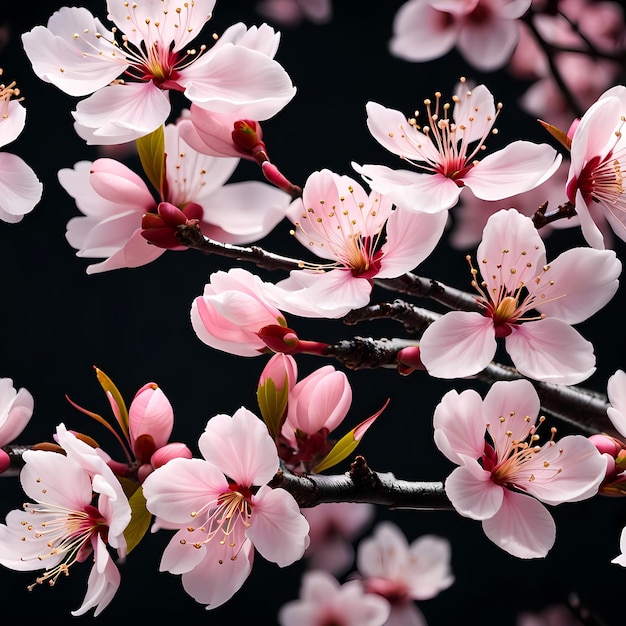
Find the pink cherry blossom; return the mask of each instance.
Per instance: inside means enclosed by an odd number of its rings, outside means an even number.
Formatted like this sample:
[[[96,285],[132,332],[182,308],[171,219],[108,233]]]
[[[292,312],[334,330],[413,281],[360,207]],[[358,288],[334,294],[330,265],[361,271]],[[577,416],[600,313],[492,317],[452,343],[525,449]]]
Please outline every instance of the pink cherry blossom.
[[[12,510],[7,516],[6,525],[0,525],[0,563],[6,567],[22,571],[44,570],[36,580],[37,584],[48,583],[53,586],[63,576],[68,575],[73,564],[91,559],[94,563],[89,577],[87,592],[81,606],[71,614],[79,617],[94,607],[94,616],[99,615],[112,600],[120,584],[120,574],[109,553],[107,546],[114,548],[121,559],[126,555],[126,544],[123,533],[131,518],[130,506],[120,484],[98,452],[78,439],[61,424],[57,428],[57,440],[67,454],[41,450],[27,450],[23,456],[25,464],[19,476],[24,493],[35,501],[24,504],[24,510]]]
[[[88,266],[87,274],[141,266],[158,258],[165,252],[165,248],[150,244],[142,235],[142,216],[156,213],[159,203],[142,178],[123,164],[107,157],[91,162],[82,160],[73,167],[59,170],[58,179],[64,189],[74,198],[82,216],[73,218],[68,222],[66,236],[79,257],[93,258],[106,257],[103,261]],[[268,184],[258,181],[247,181],[225,184],[239,163],[239,159],[213,157],[197,153],[178,136],[178,125],[168,124],[165,128],[165,152],[167,156],[162,201],[184,209],[192,206],[202,231],[207,237],[226,243],[240,244],[253,242],[265,236],[283,219],[290,200],[288,195]],[[255,211],[250,211],[250,205],[255,205]]]
[[[51,16],[46,27],[37,26],[22,36],[24,48],[37,76],[73,96],[90,96],[80,102],[74,112],[76,132],[90,144],[118,144],[134,140],[152,132],[166,121],[171,112],[169,90],[183,92],[187,99],[208,110],[223,113],[239,112],[239,116],[260,120],[273,116],[293,98],[295,90],[287,73],[273,58],[278,46],[279,34],[267,25],[248,29],[242,24],[232,25],[210,49],[203,42],[194,49],[191,44],[210,17],[216,0],[201,0],[180,4],[171,0],[130,3],[119,0],[107,0],[108,15],[115,27],[110,31],[84,7],[62,7]],[[121,41],[115,39],[121,33]]]
[[[226,602],[243,584],[251,571],[254,547],[267,559],[284,567],[301,558],[308,544],[308,524],[302,515],[294,498],[286,490],[270,488],[267,484],[278,470],[279,461],[275,446],[263,422],[242,406],[231,416],[220,414],[210,419],[198,443],[203,459],[174,459],[148,476],[142,488],[149,509],[157,518],[156,527],[178,529],[166,548],[161,561],[160,570],[181,574],[184,588],[194,599],[212,609]]]
[[[448,459],[459,465],[445,481],[445,490],[455,509],[463,516],[482,521],[483,529],[488,538],[510,554],[522,558],[538,558],[546,556],[555,541],[556,533],[554,521],[542,503],[551,505],[582,500],[594,496],[605,475],[606,460],[585,436],[571,435],[555,441],[556,428],[551,428],[548,440],[541,445],[539,431],[544,418],[538,418],[541,403],[532,384],[526,380],[494,382],[483,401],[475,390],[450,391],[444,395],[434,414],[435,444]]]
[[[307,317],[341,317],[354,308],[365,306],[369,301],[374,278],[396,277],[413,269],[431,253],[441,238],[446,222],[446,216],[419,214],[394,210],[389,198],[376,192],[367,193],[361,185],[348,176],[342,176],[325,169],[310,175],[303,189],[302,198],[294,200],[287,215],[295,225],[294,235],[303,245],[328,263],[306,263],[306,269],[292,271],[289,278],[278,282],[274,287],[268,285],[268,295],[278,307],[287,312]],[[385,240],[380,246],[385,229]]]
[[[407,118],[399,111],[388,108],[374,102],[367,102],[367,125],[373,137],[385,148],[421,171],[395,170],[383,165],[352,165],[374,189],[388,196],[398,207],[420,212],[434,213],[445,212],[456,204],[464,187],[468,187],[476,197],[485,200],[498,200],[528,191],[548,179],[558,168],[561,158],[551,146],[518,140],[480,160],[478,156],[485,148],[485,143],[502,108],[502,104],[495,105],[493,96],[483,84],[469,90],[462,79],[456,94],[452,97],[453,105],[442,101],[440,92],[435,93],[435,101],[425,100],[427,116],[423,126],[419,126],[416,118]]]
[[[355,555],[352,543],[374,519],[376,510],[374,505],[369,503],[330,502],[301,510],[310,525],[310,543],[304,555],[310,570],[322,569],[334,575],[340,575],[344,573],[351,567]]]
[[[567,194],[570,201],[574,204],[581,223],[582,233],[589,245],[601,249],[606,246],[600,229],[592,215],[591,208],[594,204],[601,209],[602,215],[619,238],[626,241],[626,197],[622,184],[626,171],[624,161],[626,157],[626,141],[622,134],[622,130],[626,113],[626,87],[619,85],[608,90],[585,113],[576,128],[571,139],[571,163],[567,186]]]
[[[31,393],[23,387],[16,391],[11,378],[0,378],[0,474],[10,466],[10,457],[2,448],[13,442],[22,432],[29,422],[33,414],[34,400]]]
[[[484,71],[491,71],[503,67],[511,57],[519,39],[518,20],[530,6],[532,0],[409,0],[400,7],[393,21],[393,36],[390,42],[390,50],[393,55],[408,61],[419,62],[440,58],[455,47],[472,67]]]
[[[318,626],[322,624],[335,624],[343,626],[383,626],[389,616],[390,609],[388,602],[376,594],[366,593],[360,581],[352,580],[341,585],[331,574],[321,570],[313,570],[303,575],[299,599],[287,603],[279,610],[278,619],[280,626]]]
[[[420,356],[428,372],[435,377],[448,378],[471,376],[483,370],[495,356],[498,339],[504,338],[506,349],[514,365],[520,373],[533,379],[565,385],[575,384],[588,378],[595,370],[595,357],[592,344],[583,338],[572,326],[585,320],[606,305],[617,291],[621,265],[613,251],[603,251],[590,248],[574,248],[567,250],[547,265],[545,247],[531,220],[514,209],[500,211],[489,217],[477,255],[479,270],[471,266],[472,284],[479,293],[477,301],[484,312],[451,311],[436,320],[424,331],[420,344]]]
[[[263,327],[277,325],[287,327],[284,315],[266,298],[264,283],[258,276],[240,268],[233,268],[226,272],[219,271],[212,274],[204,289],[203,295],[194,299],[191,309],[191,322],[194,330],[199,339],[213,348],[241,356],[258,356],[267,351],[266,343],[257,334]]]
[[[41,199],[43,186],[34,171],[19,156],[5,152],[0,152],[0,220],[9,223],[19,223],[26,214],[30,213]],[[18,97],[20,92],[13,81],[7,85],[0,83],[0,148],[12,142],[21,134],[26,122],[26,110]],[[0,70],[0,76],[4,73]]]
[[[423,535],[409,544],[403,532],[393,523],[385,521],[377,525],[372,535],[359,543],[357,551],[357,568],[359,576],[368,592],[379,594],[391,603],[391,616],[387,624],[426,624],[425,619],[413,601],[433,598],[454,582],[450,564],[450,545],[448,541],[440,537],[432,535]]]

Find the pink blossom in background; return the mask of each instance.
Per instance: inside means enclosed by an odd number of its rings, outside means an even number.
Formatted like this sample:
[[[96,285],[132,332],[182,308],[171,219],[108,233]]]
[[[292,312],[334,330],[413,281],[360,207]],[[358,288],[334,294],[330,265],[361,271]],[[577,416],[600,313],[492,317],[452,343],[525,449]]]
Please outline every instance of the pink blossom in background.
[[[586,437],[572,434],[555,441],[556,429],[552,428],[544,444],[540,444],[541,437],[538,433],[544,418],[538,418],[541,403],[531,382],[523,380],[501,381],[493,384],[483,400],[477,392],[470,389],[459,393],[453,390],[445,394],[434,413],[434,436],[437,447],[450,460],[459,465],[445,481],[445,490],[455,509],[463,516],[482,521],[483,529],[488,538],[504,550],[520,558],[538,558],[546,556],[555,541],[556,533],[554,521],[542,503],[551,505],[582,500],[594,496],[605,475],[606,460]]]
[[[453,224],[448,236],[450,244],[456,249],[465,250],[473,248],[480,243],[485,225],[490,216],[502,208],[516,207],[519,212],[531,218],[543,202],[548,202],[547,212],[554,210],[566,201],[565,188],[569,166],[569,161],[563,161],[556,173],[540,185],[528,191],[503,200],[488,201],[479,199],[472,195],[464,195],[453,214]],[[571,228],[580,226],[578,217],[560,219],[542,228],[539,232],[544,239],[555,229]]]
[[[614,252],[581,247],[569,249],[547,265],[544,244],[531,219],[513,209],[499,211],[489,218],[477,251],[478,269],[471,268],[473,284],[480,296],[477,300],[484,312],[451,311],[436,320],[424,331],[420,344],[420,356],[428,372],[434,377],[451,378],[471,376],[483,370],[496,355],[497,339],[503,339],[509,356],[520,373],[533,379],[564,385],[576,384],[588,378],[595,370],[595,357],[592,344],[571,327],[587,319],[609,302],[617,290],[622,266]]]
[[[370,537],[361,540],[357,549],[357,564],[358,576],[369,593],[376,593],[388,600],[391,606],[391,614],[386,626],[393,624],[398,626],[425,625],[426,621],[414,601],[431,599],[452,585],[454,578],[451,572],[451,554],[450,543],[444,538],[432,535],[423,535],[409,544],[402,530],[392,522],[385,521],[378,524]]]
[[[22,35],[24,49],[38,77],[72,96],[89,96],[79,102],[74,113],[76,133],[90,145],[125,143],[149,134],[167,121],[171,111],[169,90],[182,92],[189,101],[217,113],[239,113],[240,117],[262,120],[274,115],[294,97],[295,91],[287,72],[273,59],[280,35],[267,25],[248,29],[242,24],[232,25],[211,48],[200,42],[195,49],[191,46],[210,17],[216,0],[198,0],[180,5],[170,0],[156,3],[140,4],[107,0],[108,16],[114,23],[114,30],[109,30],[84,7],[62,7],[51,16],[46,27],[37,26]],[[116,42],[116,33],[123,33],[122,43]],[[178,28],[181,21],[186,24],[186,28]]]
[[[40,200],[43,192],[43,186],[35,173],[30,166],[25,163],[21,157],[7,152],[0,151],[0,220],[9,223],[19,223],[25,215],[31,212]],[[20,92],[14,83],[2,84],[0,86],[0,148],[14,141],[21,133],[25,126],[26,120],[26,109],[20,102],[19,96]],[[4,73],[0,70],[0,76]]]
[[[155,528],[177,529],[165,550],[160,565],[160,570],[182,575],[182,583],[186,592],[209,609],[216,608],[231,598],[246,580],[252,568],[253,546],[267,559],[284,567],[301,558],[308,544],[308,523],[301,513],[293,496],[283,489],[273,489],[266,485],[279,469],[279,461],[275,445],[264,423],[243,406],[231,416],[220,414],[210,419],[197,444],[204,459],[174,459],[148,476],[143,486],[148,510],[156,516]]]
[[[545,608],[539,612],[535,613],[530,611],[521,613],[517,616],[516,626],[584,626],[584,623],[577,619],[569,608],[564,605],[553,605]]]
[[[372,135],[383,147],[415,167],[419,171],[395,170],[383,165],[353,165],[373,189],[385,195],[401,209],[430,213],[445,212],[456,204],[464,187],[468,187],[475,196],[484,200],[499,200],[530,190],[548,179],[558,168],[561,158],[551,146],[524,141],[516,141],[482,159],[478,160],[503,105],[495,104],[493,96],[483,84],[469,90],[462,80],[452,100],[453,105],[442,100],[440,93],[436,93],[434,102],[425,99],[427,118],[420,127],[418,118],[407,118],[399,111],[371,102],[366,105],[368,127]]]
[[[258,356],[268,351],[266,343],[257,335],[262,328],[275,325],[286,327],[287,323],[283,314],[265,297],[265,285],[259,277],[241,268],[233,268],[226,272],[219,271],[212,274],[204,289],[203,295],[194,299],[190,313],[193,330],[201,341],[213,348],[236,355],[249,357]]]
[[[360,581],[354,580],[341,584],[329,573],[320,570],[308,571],[303,575],[299,599],[288,602],[279,610],[278,623],[282,626],[317,626],[333,624],[344,626],[383,626],[389,616],[390,608],[388,602],[378,595],[365,592]]]
[[[353,564],[355,555],[352,543],[374,520],[376,513],[375,505],[368,503],[360,503],[338,502],[336,503],[323,503],[314,507],[302,509],[302,513],[306,518],[310,527],[309,535],[310,543],[304,555],[307,561],[308,568],[312,570],[324,570],[335,576],[343,575]]]
[[[27,450],[23,456],[25,463],[20,475],[20,481],[26,495],[35,501],[24,505],[24,510],[12,510],[7,516],[6,525],[0,525],[0,563],[7,568],[22,571],[44,570],[36,580],[37,584],[56,584],[74,563],[89,560],[93,561],[86,594],[82,604],[72,615],[79,616],[94,608],[94,616],[98,616],[113,598],[120,584],[120,574],[108,550],[108,546],[114,548],[120,558],[125,558],[126,544],[123,533],[131,518],[130,506],[119,482],[98,452],[68,432],[61,423],[57,428],[57,441],[67,454],[41,450]]]
[[[482,71],[491,71],[501,68],[507,63],[516,47],[519,36],[518,18],[522,17],[531,5],[531,0],[408,0],[398,10],[393,23],[393,35],[389,45],[392,55],[411,62],[422,62],[442,57],[455,47],[471,66]]]
[[[315,24],[324,24],[328,22],[332,19],[332,4],[331,0],[262,0],[256,3],[256,11],[262,16],[270,21],[287,28],[297,26],[304,21],[308,21]]]
[[[605,92],[584,114],[571,137],[571,163],[567,185],[567,194],[570,201],[574,204],[581,223],[582,234],[591,247],[602,249],[606,247],[600,227],[596,222],[600,220],[606,220],[613,231],[621,240],[626,241],[626,195],[622,184],[626,171],[624,160],[626,156],[626,140],[622,133],[626,111],[626,87],[619,85]],[[590,208],[595,205],[596,212],[592,213]],[[602,216],[598,217],[598,207]]]
[[[77,207],[84,215],[70,219],[67,225],[66,238],[79,257],[106,259],[87,267],[87,273],[91,274],[116,269],[142,266],[158,258],[165,252],[165,248],[150,244],[142,235],[142,219],[145,214],[156,213],[159,203],[141,177],[123,164],[112,159],[102,158],[93,162],[83,161],[76,163],[73,169],[65,168],[58,172],[59,183],[75,199]],[[284,218],[290,199],[289,195],[264,182],[250,181],[226,183],[239,163],[239,159],[213,157],[197,153],[178,136],[178,125],[168,124],[165,128],[165,153],[167,153],[163,202],[185,209],[192,208],[203,234],[210,238],[226,243],[240,244],[253,242],[265,236]]]
[[[26,388],[15,389],[12,378],[0,378],[0,475],[10,466],[10,457],[2,448],[13,442],[23,431],[32,417],[34,406],[34,400],[31,393]]]
[[[351,310],[366,305],[369,301],[374,278],[386,278],[395,277],[413,269],[431,253],[441,238],[446,222],[446,216],[419,214],[394,210],[390,198],[375,192],[367,193],[361,185],[348,176],[342,176],[325,169],[311,174],[305,184],[301,199],[296,199],[290,207],[288,217],[295,224],[294,235],[309,250],[323,259],[324,263],[306,263],[306,269],[291,271],[289,277],[268,288],[268,295],[283,311],[306,317],[341,317]]]

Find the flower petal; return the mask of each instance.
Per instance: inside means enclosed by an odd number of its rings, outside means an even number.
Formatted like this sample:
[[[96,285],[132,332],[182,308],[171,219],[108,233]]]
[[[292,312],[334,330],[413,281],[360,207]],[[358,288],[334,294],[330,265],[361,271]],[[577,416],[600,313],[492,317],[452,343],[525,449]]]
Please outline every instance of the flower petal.
[[[451,311],[435,321],[425,330],[420,341],[420,358],[431,376],[442,378],[456,378],[474,375],[484,369],[495,355],[496,349],[495,333],[492,320],[478,313],[473,312]]]
[[[476,460],[465,457],[465,464],[455,469],[448,477],[445,482],[445,491],[456,511],[462,515],[469,518],[479,520],[487,519],[495,515],[502,505],[505,489],[492,481],[490,472],[485,471]]]
[[[554,521],[547,509],[538,501],[529,496],[505,490],[504,498],[499,512],[489,519],[483,520],[483,529],[487,537],[501,548],[514,556],[521,558],[544,558],[554,543],[556,536],[556,529]]]
[[[561,321],[553,318],[547,318],[542,320],[524,323],[514,327],[514,332],[505,339],[506,349],[519,372],[533,379],[563,385],[572,385],[582,382],[591,376],[595,370],[595,358],[593,345],[582,337],[575,329]]]

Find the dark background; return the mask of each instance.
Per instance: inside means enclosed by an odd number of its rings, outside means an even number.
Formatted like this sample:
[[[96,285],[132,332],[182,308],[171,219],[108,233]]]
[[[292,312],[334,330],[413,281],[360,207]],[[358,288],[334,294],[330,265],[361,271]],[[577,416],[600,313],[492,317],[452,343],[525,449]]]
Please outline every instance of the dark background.
[[[265,359],[244,359],[213,351],[198,340],[189,323],[189,304],[201,293],[210,273],[233,265],[227,260],[194,252],[168,253],[146,267],[86,276],[87,259],[78,259],[65,239],[66,221],[80,213],[56,180],[57,170],[100,155],[95,147],[86,147],[73,131],[71,114],[77,101],[35,77],[21,46],[19,34],[46,20],[62,2],[34,4],[1,2],[0,15],[8,38],[0,53],[5,80],[16,80],[25,99],[28,125],[16,141],[2,149],[22,156],[44,183],[43,201],[17,225],[0,223],[0,326],[2,333],[0,375],[32,391],[36,412],[19,442],[48,441],[59,421],[109,444],[103,430],[69,405],[65,395],[89,409],[108,415],[106,400],[92,370],[95,364],[113,379],[128,402],[143,383],[156,381],[170,398],[176,413],[174,438],[194,446],[209,417],[245,406],[256,412],[255,388]],[[442,60],[416,65],[393,58],[387,51],[392,19],[402,1],[368,3],[346,0],[336,1],[332,23],[284,29],[278,56],[299,90],[294,100],[277,116],[262,125],[271,158],[294,183],[303,184],[310,172],[324,167],[355,177],[349,162],[384,163],[397,168],[401,163],[377,144],[366,128],[365,103],[371,99],[409,114],[437,89],[448,95],[461,75],[486,84],[505,105],[491,149],[519,138],[550,142],[531,117],[516,110],[515,102],[525,88],[504,71],[485,74],[472,70],[454,51]],[[520,612],[563,602],[572,591],[608,624],[620,624],[626,571],[609,561],[619,553],[619,534],[626,521],[626,505],[620,499],[596,498],[591,501],[556,506],[557,542],[545,560],[521,561],[501,551],[486,539],[479,524],[450,512],[378,511],[378,518],[397,522],[411,540],[430,532],[450,539],[455,584],[436,598],[419,604],[431,626],[468,622],[511,626]],[[181,619],[215,623],[275,623],[278,607],[297,596],[304,560],[284,570],[257,557],[252,575],[231,602],[210,613],[183,592],[179,577],[157,571],[167,532],[148,536],[121,567],[122,583],[117,595],[98,620],[101,625],[127,620]],[[453,387],[460,391],[471,384],[432,379],[422,372],[403,378],[392,370],[349,370],[355,401],[346,421],[344,431],[377,410],[389,396],[390,405],[359,446],[372,468],[410,480],[443,480],[452,467],[432,443],[432,411],[443,394]],[[78,566],[54,588],[25,589],[35,576],[0,570],[4,619],[25,618],[32,624],[50,616],[61,624],[92,617],[72,618],[68,612],[81,604],[89,569]],[[578,329],[595,344],[599,370],[584,385],[605,392],[607,378],[624,364],[621,351],[624,297],[622,288],[612,303]],[[380,322],[351,327],[328,321],[289,320],[302,337],[329,342],[354,335],[404,336],[400,325]],[[445,243],[417,271],[463,289],[470,289],[464,252],[450,250]],[[203,42],[239,20],[251,25],[263,22],[250,0],[218,1],[212,22],[204,29]],[[24,498],[15,478],[0,479],[0,514],[20,506]],[[288,234],[289,224],[282,224],[262,245],[277,253],[302,255]],[[572,245],[585,245],[577,229],[549,237],[548,260]],[[257,167],[244,162],[233,179],[260,178]],[[307,356],[298,361],[303,375],[325,363]],[[105,2],[81,3],[105,21]],[[392,300],[396,294],[376,289],[372,301]],[[619,241],[615,251],[624,259],[624,244]],[[555,421],[561,435],[568,431]]]

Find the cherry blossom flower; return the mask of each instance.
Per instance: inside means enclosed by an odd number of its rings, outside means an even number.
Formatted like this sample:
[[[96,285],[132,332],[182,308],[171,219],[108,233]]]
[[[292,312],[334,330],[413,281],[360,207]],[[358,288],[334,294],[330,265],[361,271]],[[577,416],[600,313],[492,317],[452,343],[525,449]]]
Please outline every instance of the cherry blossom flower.
[[[142,219],[146,213],[155,217],[161,203],[173,210],[179,207],[198,220],[203,234],[210,238],[226,243],[240,244],[253,242],[265,236],[284,218],[290,199],[288,195],[268,184],[258,181],[247,181],[225,184],[239,163],[238,159],[212,157],[195,152],[178,135],[177,125],[169,124],[165,128],[165,152],[167,156],[164,175],[165,180],[159,192],[162,202],[157,201],[142,178],[123,164],[109,158],[77,162],[73,169],[66,168],[59,171],[58,178],[64,189],[72,196],[83,215],[68,220],[66,239],[77,251],[77,256],[90,258],[107,257],[103,261],[87,266],[87,273],[91,274],[123,268],[133,268],[147,264],[161,256],[166,248],[150,244],[142,234]]]
[[[293,98],[295,90],[287,73],[273,58],[279,44],[279,34],[267,25],[248,29],[242,24],[232,25],[210,49],[203,42],[196,50],[190,45],[210,17],[216,0],[201,0],[180,3],[174,0],[133,2],[107,0],[108,16],[115,25],[110,31],[84,7],[62,7],[51,16],[46,27],[37,26],[22,36],[24,48],[37,76],[73,96],[90,96],[80,101],[73,113],[77,134],[91,145],[126,143],[150,133],[166,122],[171,112],[169,90],[183,92],[186,98],[208,110],[220,113],[238,112],[240,116],[260,120],[273,116]],[[121,33],[121,42],[115,39]]]
[[[460,393],[453,390],[445,394],[434,413],[434,436],[436,445],[448,459],[459,465],[445,481],[445,490],[455,509],[463,516],[482,521],[483,529],[488,538],[505,551],[520,558],[538,558],[546,556],[554,543],[556,534],[554,520],[542,503],[552,505],[583,500],[595,495],[605,475],[606,460],[585,436],[571,434],[555,442],[556,429],[552,427],[549,440],[540,446],[538,430],[545,418],[538,416],[540,405],[538,396],[530,381],[522,380],[500,381],[493,384],[483,400],[475,390],[466,390]]]
[[[142,486],[148,509],[157,517],[156,528],[178,529],[166,548],[159,569],[182,575],[183,587],[194,599],[212,609],[226,602],[242,585],[250,573],[253,559],[253,545],[267,559],[284,567],[301,558],[308,543],[308,525],[292,495],[282,489],[273,489],[266,485],[278,471],[279,461],[275,445],[263,422],[242,406],[231,416],[220,414],[210,419],[198,443],[203,459],[174,459],[149,475]]]
[[[191,321],[193,329],[200,340],[211,347],[222,351],[241,356],[258,356],[268,351],[266,343],[260,338],[258,333],[263,327],[276,325],[286,327],[287,323],[283,314],[266,298],[264,283],[258,276],[240,268],[233,268],[226,272],[219,271],[212,274],[204,289],[203,295],[194,299],[191,308]]]
[[[388,600],[391,606],[391,615],[386,624],[409,625],[425,625],[426,621],[413,601],[431,599],[455,582],[450,567],[450,544],[446,539],[432,535],[425,535],[413,541],[410,545],[401,529],[391,522],[384,521],[377,525],[372,535],[359,543],[357,551],[357,570],[366,590],[371,593],[376,593]]]
[[[317,626],[321,624],[335,624],[339,626],[384,626],[391,610],[388,602],[378,595],[365,592],[360,581],[352,580],[341,585],[331,574],[320,570],[308,571],[303,575],[300,593],[300,599],[288,602],[279,610],[278,619],[280,626]]]
[[[309,569],[314,570],[321,569],[337,576],[346,572],[353,563],[355,555],[352,543],[375,518],[375,505],[368,503],[330,502],[301,510],[310,525],[309,537],[310,543],[304,555]]]
[[[43,186],[34,171],[21,158],[16,155],[0,151],[0,220],[9,223],[19,223],[26,214],[30,213],[41,199]],[[6,85],[0,83],[0,148],[12,142],[21,134],[26,122],[26,109],[20,102],[19,96],[20,92],[14,81]],[[0,76],[4,72],[0,68]]]
[[[66,454],[45,450],[28,450],[23,455],[25,464],[19,476],[24,493],[35,501],[24,504],[24,510],[12,510],[7,516],[5,525],[0,525],[0,563],[8,568],[23,571],[44,570],[36,580],[37,584],[48,583],[53,586],[61,576],[68,575],[73,565],[93,558],[94,563],[89,576],[87,592],[81,606],[71,614],[79,617],[94,607],[94,616],[99,615],[112,600],[120,584],[120,574],[109,553],[107,546],[114,548],[121,559],[126,556],[126,543],[123,532],[131,520],[131,509],[120,484],[100,453],[77,438],[61,424],[57,427],[57,441]]]
[[[373,137],[385,148],[416,167],[420,171],[396,170],[380,165],[352,165],[374,189],[388,196],[398,207],[420,212],[435,213],[448,210],[456,204],[464,187],[468,187],[476,197],[485,200],[498,200],[528,191],[548,179],[558,168],[561,158],[551,146],[518,140],[478,161],[477,156],[482,151],[502,107],[500,103],[496,106],[492,95],[483,84],[469,90],[462,79],[453,100],[454,106],[442,101],[440,92],[436,92],[434,105],[430,99],[425,100],[427,119],[421,128],[415,118],[407,118],[399,111],[371,102],[366,105],[368,127]]]
[[[519,34],[518,19],[530,8],[531,0],[464,0],[460,2],[451,2],[447,0],[409,0],[400,7],[393,20],[393,34],[390,44],[390,50],[393,55],[408,61],[421,62],[442,57],[455,47],[472,67],[484,71],[491,71],[501,68],[508,62],[518,42]]]
[[[34,406],[34,400],[31,393],[26,388],[15,389],[11,378],[0,378],[0,474],[10,466],[10,457],[2,448],[13,442],[22,432],[31,419]]]
[[[626,198],[623,187],[623,180],[626,173],[626,141],[621,133],[626,114],[626,87],[619,85],[608,90],[584,113],[571,138],[571,163],[567,186],[567,194],[570,201],[574,204],[581,223],[582,233],[589,245],[601,249],[606,246],[600,229],[592,217],[591,208],[594,204],[601,209],[602,215],[619,238],[626,242]]]
[[[367,193],[354,179],[324,169],[310,175],[304,186],[302,198],[294,200],[287,215],[295,225],[294,235],[304,246],[329,263],[323,264],[305,263],[305,269],[292,271],[287,279],[278,282],[274,287],[267,285],[267,294],[279,308],[290,313],[307,317],[341,317],[351,310],[366,305],[369,301],[374,278],[396,277],[413,269],[431,253],[441,238],[446,222],[446,216],[419,214],[394,210],[389,198],[376,192]],[[386,239],[380,247],[384,230]]]
[[[498,339],[504,338],[506,349],[518,372],[533,379],[565,385],[575,384],[588,378],[595,370],[595,357],[592,344],[583,338],[571,325],[584,321],[608,303],[617,290],[621,264],[613,251],[603,251],[590,248],[571,248],[546,265],[545,247],[531,220],[514,209],[499,211],[489,218],[477,254],[479,270],[471,267],[472,281],[480,296],[477,301],[484,312],[451,311],[436,320],[424,331],[420,344],[420,358],[431,375],[442,378],[454,378],[474,375],[483,370],[495,356]],[[477,278],[479,271],[482,276],[481,283]]]

